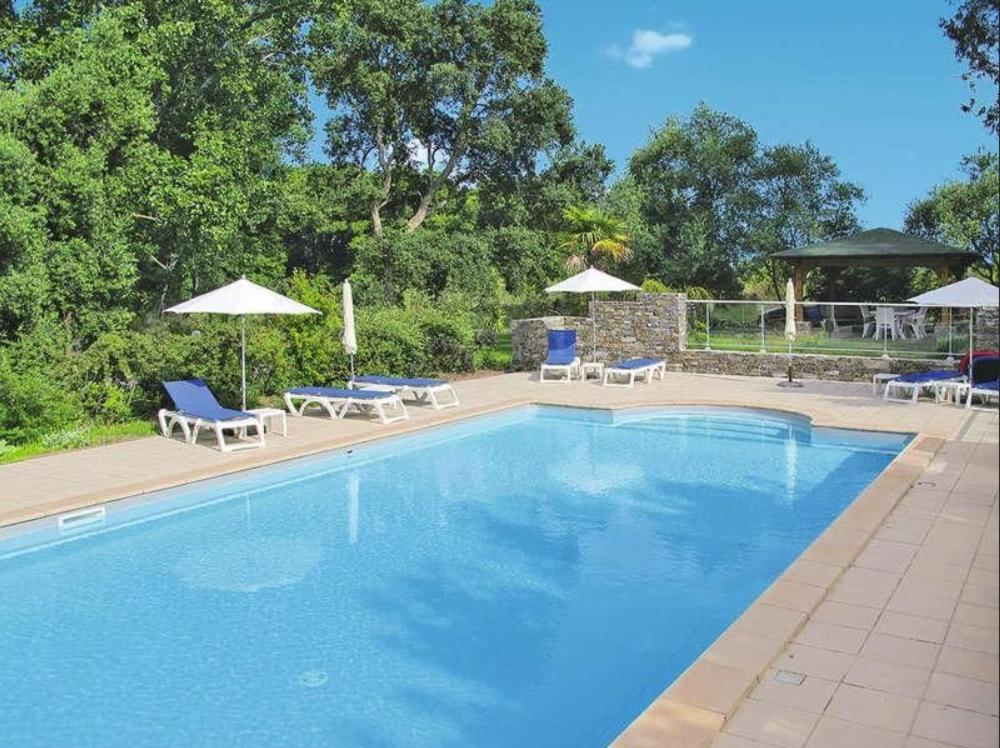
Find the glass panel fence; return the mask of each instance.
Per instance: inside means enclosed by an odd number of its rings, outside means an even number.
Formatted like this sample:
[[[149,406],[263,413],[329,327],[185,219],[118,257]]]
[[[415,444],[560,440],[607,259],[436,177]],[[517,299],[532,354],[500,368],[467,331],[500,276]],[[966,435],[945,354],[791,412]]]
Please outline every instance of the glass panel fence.
[[[796,353],[950,359],[960,358],[968,350],[970,310],[963,308],[943,308],[921,307],[911,304],[879,304],[798,302],[796,306],[796,335],[790,349]],[[781,353],[790,351],[785,334],[785,304],[780,302],[705,300],[689,300],[687,308],[687,348],[694,350],[749,351]]]

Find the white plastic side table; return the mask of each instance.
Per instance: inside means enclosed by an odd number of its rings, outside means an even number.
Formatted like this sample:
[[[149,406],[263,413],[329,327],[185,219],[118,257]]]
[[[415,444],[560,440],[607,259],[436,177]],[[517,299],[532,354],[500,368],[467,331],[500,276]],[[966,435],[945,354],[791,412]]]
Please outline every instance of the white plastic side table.
[[[280,421],[281,435],[287,438],[287,415],[285,410],[278,408],[257,408],[246,411],[256,416],[264,428],[265,433],[272,433],[275,427],[273,422]]]

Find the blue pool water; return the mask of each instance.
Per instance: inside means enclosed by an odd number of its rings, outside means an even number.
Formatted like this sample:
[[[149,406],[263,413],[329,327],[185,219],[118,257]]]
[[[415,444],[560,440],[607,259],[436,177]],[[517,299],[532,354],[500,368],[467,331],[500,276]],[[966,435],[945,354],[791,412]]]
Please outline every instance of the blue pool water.
[[[112,511],[103,530],[63,537],[50,527],[0,539],[0,744],[14,746],[604,746],[700,654],[903,448],[907,436],[808,428],[807,422],[757,412],[652,410],[612,413],[550,408],[525,409],[171,492],[155,503],[144,502]]]

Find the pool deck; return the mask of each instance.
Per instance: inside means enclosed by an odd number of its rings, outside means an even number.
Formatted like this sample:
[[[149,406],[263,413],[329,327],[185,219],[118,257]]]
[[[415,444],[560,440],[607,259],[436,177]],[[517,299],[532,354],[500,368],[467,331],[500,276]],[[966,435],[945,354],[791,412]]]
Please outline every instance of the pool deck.
[[[226,454],[157,437],[47,456],[0,467],[0,527],[199,480],[528,403],[617,408],[646,405],[718,405],[775,409],[807,415],[818,425],[918,433],[911,445],[680,678],[668,687],[614,742],[620,748],[715,746],[722,748],[824,748],[828,747],[993,748],[1000,745],[998,579],[998,417],[996,411],[967,414],[964,409],[931,403],[885,404],[872,396],[870,385],[810,381],[800,390],[783,390],[771,379],[667,373],[666,381],[629,388],[602,388],[594,382],[540,385],[532,374],[509,374],[457,382],[462,407],[437,411],[414,405],[409,421],[388,426],[354,417],[335,422],[319,417],[289,418],[289,437],[269,437],[267,448]]]

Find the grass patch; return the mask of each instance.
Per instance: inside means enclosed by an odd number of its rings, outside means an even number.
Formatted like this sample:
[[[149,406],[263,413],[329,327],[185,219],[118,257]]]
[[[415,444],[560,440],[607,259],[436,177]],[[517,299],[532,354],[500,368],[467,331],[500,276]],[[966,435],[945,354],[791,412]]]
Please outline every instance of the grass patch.
[[[504,371],[512,368],[512,337],[509,331],[497,333],[495,343],[484,345],[477,349],[474,355],[474,369],[479,370],[497,370]]]
[[[152,435],[155,431],[155,425],[149,418],[117,424],[87,424],[71,427],[61,431],[52,433],[36,441],[20,445],[12,445],[0,439],[0,464],[11,463],[37,456],[76,448],[98,446],[128,439]]]

